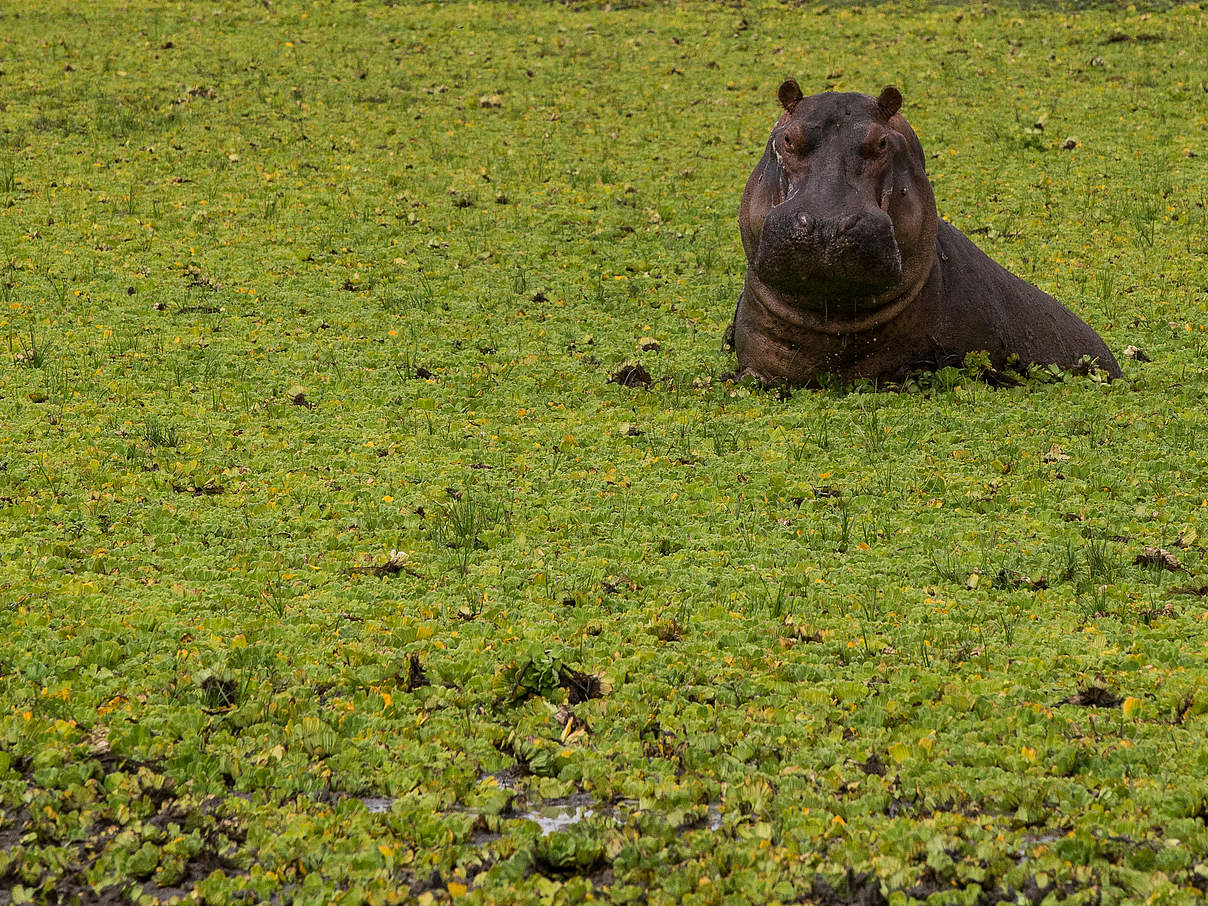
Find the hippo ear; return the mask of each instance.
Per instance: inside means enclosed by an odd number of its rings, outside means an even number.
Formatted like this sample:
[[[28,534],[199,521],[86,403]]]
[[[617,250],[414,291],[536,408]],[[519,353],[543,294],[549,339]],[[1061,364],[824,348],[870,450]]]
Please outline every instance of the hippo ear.
[[[790,78],[782,83],[778,90],[778,98],[783,107],[790,112],[803,97],[803,93],[799,85],[795,80]]]
[[[878,106],[886,119],[891,119],[900,109],[903,102],[903,97],[899,90],[895,87],[891,86],[887,86],[882,91],[877,99]]]

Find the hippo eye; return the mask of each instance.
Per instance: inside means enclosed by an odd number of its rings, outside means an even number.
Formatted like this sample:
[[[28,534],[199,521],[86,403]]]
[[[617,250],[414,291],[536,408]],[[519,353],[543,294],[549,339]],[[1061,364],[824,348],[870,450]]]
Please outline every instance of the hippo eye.
[[[882,136],[877,144],[877,148],[878,152],[883,153],[888,149],[888,139],[886,136]]]
[[[782,143],[785,150],[798,157],[807,155],[812,149],[813,143],[808,133],[797,124],[791,124],[782,134]]]

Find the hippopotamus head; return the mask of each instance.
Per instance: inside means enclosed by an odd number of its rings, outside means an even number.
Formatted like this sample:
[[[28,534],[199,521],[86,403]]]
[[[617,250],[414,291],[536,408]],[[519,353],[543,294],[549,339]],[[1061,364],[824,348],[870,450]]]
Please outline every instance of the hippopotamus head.
[[[924,154],[917,136],[899,112],[903,98],[896,88],[886,87],[877,98],[859,93],[826,93],[805,97],[795,80],[782,83],[778,95],[785,111],[773,128],[762,159],[748,180],[740,209],[740,226],[750,274],[795,308],[827,317],[863,315],[917,290],[926,281],[933,262],[937,230],[936,204],[925,173]]]

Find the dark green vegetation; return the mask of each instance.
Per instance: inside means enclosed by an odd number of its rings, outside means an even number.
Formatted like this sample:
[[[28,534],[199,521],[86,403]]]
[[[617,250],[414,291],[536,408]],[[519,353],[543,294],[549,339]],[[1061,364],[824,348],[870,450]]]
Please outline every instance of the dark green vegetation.
[[[646,8],[272,4],[4,5],[0,30],[0,889],[26,900],[385,901],[730,903],[1188,901],[1208,885],[1208,667],[1205,662],[1207,365],[1205,12],[1043,12],[1013,8]],[[999,390],[952,369],[902,393],[799,392],[786,399],[719,380],[734,360],[716,351],[743,274],[735,218],[740,189],[776,115],[775,87],[789,74],[811,90],[902,88],[943,212],[1000,261],[1072,306],[1120,353],[1132,343],[1152,357],[1111,386],[1078,376]],[[542,805],[582,819],[548,835],[524,816]],[[624,362],[640,362],[654,380],[643,388],[607,382]]]

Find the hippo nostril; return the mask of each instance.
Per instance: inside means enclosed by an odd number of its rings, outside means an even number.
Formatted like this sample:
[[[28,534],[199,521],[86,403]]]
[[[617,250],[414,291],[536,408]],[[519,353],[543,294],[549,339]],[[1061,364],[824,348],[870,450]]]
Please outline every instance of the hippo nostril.
[[[843,236],[854,230],[860,223],[862,219],[859,215],[845,215],[836,222],[836,236]]]

